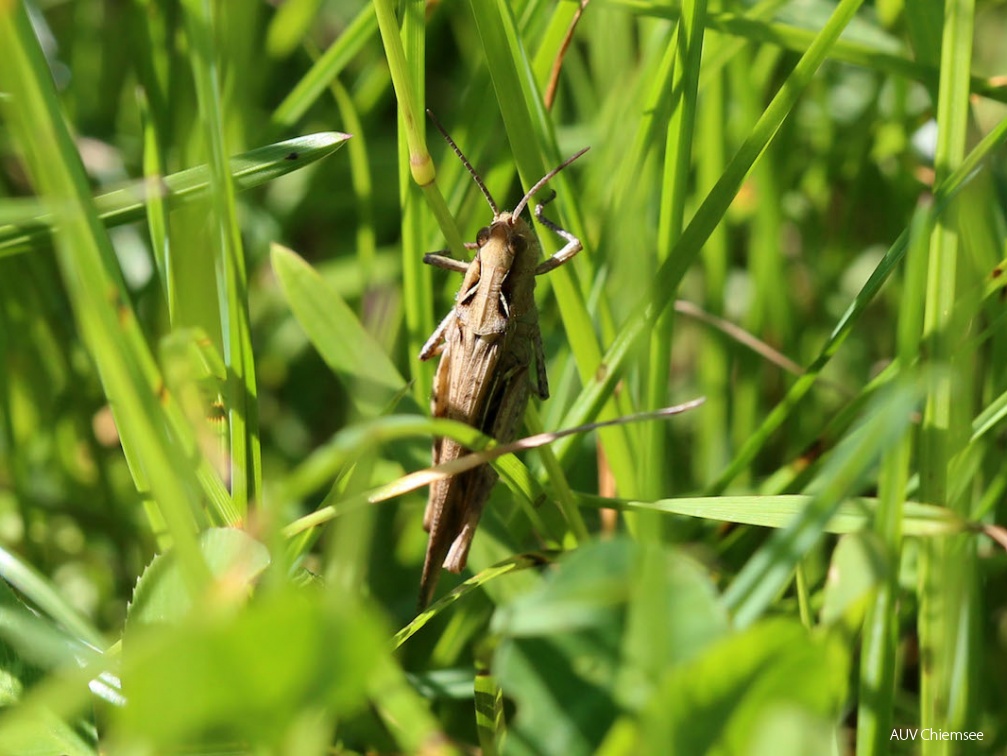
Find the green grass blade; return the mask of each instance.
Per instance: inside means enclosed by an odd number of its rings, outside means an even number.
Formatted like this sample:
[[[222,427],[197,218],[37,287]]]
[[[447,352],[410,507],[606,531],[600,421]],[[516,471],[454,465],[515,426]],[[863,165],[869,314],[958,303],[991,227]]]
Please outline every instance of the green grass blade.
[[[681,235],[685,220],[689,178],[691,174],[698,91],[706,18],[706,0],[690,0],[682,3],[682,17],[678,26],[673,86],[674,95],[671,117],[667,129],[657,239],[657,259],[663,263]],[[667,311],[651,326],[646,393],[646,408],[664,407],[668,402],[674,316],[672,311]],[[653,424],[643,429],[640,470],[641,490],[651,496],[661,495],[667,489],[668,429],[662,424]],[[677,292],[665,291],[664,296],[677,296]]]
[[[10,101],[4,101],[7,120],[42,196],[46,197],[57,216],[57,257],[78,325],[88,349],[98,368],[125,447],[131,448],[136,466],[132,469],[139,489],[149,487],[171,531],[190,590],[198,596],[209,575],[195,539],[197,519],[195,495],[198,489],[190,463],[169,433],[149,377],[155,370],[124,293],[114,254],[98,218],[79,157],[63,119],[44,58],[23,6],[0,10],[0,44],[6,52],[0,59],[0,87],[10,93]]]
[[[350,136],[332,131],[289,139],[256,149],[229,159],[229,171],[237,189],[242,191],[258,186],[325,157],[340,147]],[[17,213],[21,221],[0,226],[0,257],[50,245],[54,218],[44,212],[44,204],[33,203]],[[137,181],[128,186],[95,196],[94,202],[100,221],[108,228],[143,219],[150,198],[148,193],[152,191],[149,181]],[[209,165],[202,165],[165,176],[157,181],[156,190],[170,209],[205,198],[210,184]]]
[[[905,502],[913,445],[913,438],[908,435],[884,456],[880,478],[880,498],[874,528],[884,551],[888,571],[865,617],[860,680],[857,741],[857,756],[886,753],[889,747],[895,707],[895,663],[898,614],[897,610]],[[906,281],[899,321],[899,361],[901,365],[910,365],[919,349],[926,274],[926,245],[930,229],[929,207],[922,206],[917,211],[911,229],[906,268]]]
[[[974,612],[976,578],[975,551],[972,538],[947,538],[923,546],[919,574],[919,629],[921,653],[933,663],[921,666],[920,691],[920,727],[964,731],[971,721],[968,680],[976,678],[975,660],[964,640],[969,636],[968,619]],[[967,422],[973,411],[956,397],[954,368],[968,357],[954,354],[963,331],[962,312],[956,308],[960,239],[954,216],[948,213],[937,220],[931,235],[922,340],[927,362],[938,369],[938,379],[927,394],[920,434],[920,495],[922,500],[969,514],[969,497],[949,497],[949,463],[968,438]],[[941,73],[937,109],[936,182],[941,182],[961,166],[965,155],[969,110],[969,80],[975,19],[975,0],[953,0],[946,4],[941,52]],[[947,743],[925,742],[923,754],[946,753]]]
[[[229,420],[230,442],[229,449],[231,496],[239,513],[243,518],[250,503],[258,499],[261,486],[261,464],[259,440],[257,394],[247,298],[248,282],[244,250],[238,223],[234,186],[230,176],[224,118],[225,109],[219,72],[222,61],[216,57],[223,46],[210,3],[203,0],[186,0],[183,4],[190,41],[196,54],[191,57],[204,138],[209,151],[210,183],[209,195],[214,214],[215,253],[219,255],[222,280],[218,280],[218,291],[223,300],[219,303],[223,325],[224,360],[228,370],[226,406]]]
[[[815,498],[807,494],[763,495],[754,496],[732,495],[709,497],[682,497],[652,501],[616,499],[577,492],[576,496],[581,506],[592,508],[610,508],[634,511],[649,511],[737,524],[782,529],[794,524],[808,509]],[[917,502],[906,501],[901,515],[900,523],[904,536],[927,537],[968,532],[976,527],[947,509]],[[860,532],[875,523],[883,503],[878,499],[859,497],[843,500],[823,528],[823,532],[839,534]]]
[[[825,367],[851,332],[857,321],[904,257],[908,243],[908,233],[903,233],[896,240],[834,328],[815,359],[789,390],[784,400],[771,411],[728,466],[708,489],[707,493],[722,492],[739,473],[748,466],[773,432],[777,430],[797,405],[808,393]],[[936,190],[934,213],[939,215],[962,189],[970,178],[1007,138],[1007,118],[989,132],[964,161]]]
[[[864,478],[883,451],[898,442],[908,427],[918,399],[918,392],[911,387],[896,386],[880,395],[870,405],[860,428],[854,430],[834,452],[821,477],[821,488],[798,518],[784,529],[779,531],[748,562],[725,593],[724,602],[734,614],[736,627],[746,627],[763,614],[789,579],[798,562],[822,535],[826,524],[834,515],[843,499],[863,484]]]
[[[602,403],[611,392],[635,344],[648,326],[672,301],[665,293],[677,290],[682,278],[698,256],[704,244],[728,209],[743,181],[771,141],[824,60],[829,50],[861,4],[860,0],[842,0],[832,16],[764,112],[741,148],[731,161],[720,179],[704,200],[667,259],[660,267],[654,280],[651,297],[635,309],[614,343],[609,348],[603,361],[604,370],[601,376],[588,383],[567,416],[564,424],[573,425],[582,423],[596,416]]]
[[[298,321],[319,353],[344,385],[361,418],[371,418],[381,414],[398,398],[406,387],[406,382],[383,349],[363,327],[354,313],[332,288],[301,258],[291,251],[277,245],[272,250],[272,264],[287,302]]]
[[[0,549],[0,575],[38,608],[79,639],[97,649],[102,650],[107,646],[107,642],[99,631],[77,613],[50,583],[30,566],[13,554],[4,549]]]
[[[273,113],[272,122],[279,128],[288,128],[301,119],[307,111],[325,91],[331,82],[374,35],[377,30],[377,19],[372,5],[368,3],[314,64],[309,72],[298,82]]]

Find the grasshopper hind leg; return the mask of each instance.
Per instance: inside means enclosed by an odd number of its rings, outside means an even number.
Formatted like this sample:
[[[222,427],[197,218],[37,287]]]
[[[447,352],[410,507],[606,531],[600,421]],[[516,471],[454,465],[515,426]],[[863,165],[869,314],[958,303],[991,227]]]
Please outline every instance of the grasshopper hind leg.
[[[437,481],[432,489],[425,520],[429,518],[429,539],[420,583],[419,608],[424,609],[432,598],[442,567],[458,574],[465,566],[469,547],[485,502],[497,478],[496,473],[487,465],[461,474],[448,485],[448,481]]]
[[[497,473],[488,464],[467,472],[466,504],[460,511],[454,538],[450,545],[442,564],[443,568],[457,575],[465,568],[470,547],[486,503],[498,478]]]
[[[456,315],[455,311],[453,308],[436,328],[434,332],[423,346],[419,354],[419,360],[425,361],[442,353],[445,349],[445,334],[447,329],[451,324]]]
[[[536,327],[532,336],[534,353],[534,358],[536,365],[536,382],[535,391],[537,395],[541,400],[545,400],[549,398],[549,392],[548,379],[545,361],[544,348],[542,340],[541,331]]]
[[[429,540],[422,571],[418,604],[420,610],[424,609],[430,602],[433,596],[442,566],[454,540],[453,534],[461,528],[457,509],[445,506],[431,524]]]

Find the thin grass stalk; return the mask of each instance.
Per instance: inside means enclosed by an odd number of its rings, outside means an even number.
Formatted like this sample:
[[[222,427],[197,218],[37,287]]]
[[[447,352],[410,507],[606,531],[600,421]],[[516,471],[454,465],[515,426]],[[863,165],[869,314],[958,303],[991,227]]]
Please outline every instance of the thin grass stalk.
[[[224,343],[224,359],[227,370],[227,406],[230,435],[229,455],[232,500],[242,518],[246,515],[249,503],[258,499],[261,487],[261,456],[259,443],[257,393],[247,298],[248,280],[236,207],[235,192],[229,169],[224,119],[224,111],[219,74],[221,63],[216,57],[220,48],[213,11],[208,0],[187,0],[184,4],[186,25],[194,53],[191,58],[203,133],[209,152],[211,206],[213,207],[216,239],[214,253],[218,256],[218,293]]]
[[[879,483],[879,504],[873,527],[884,549],[887,568],[881,585],[865,619],[861,659],[857,719],[856,748],[858,756],[870,756],[887,753],[890,747],[896,689],[895,676],[896,647],[898,635],[897,601],[899,589],[899,569],[902,551],[902,519],[913,448],[913,434],[907,434],[883,457]],[[927,247],[930,230],[930,208],[922,205],[917,211],[911,228],[897,334],[898,361],[904,377],[908,372],[905,367],[913,364],[919,352],[926,273]]]
[[[958,537],[937,539],[922,546],[919,574],[919,611],[918,626],[922,659],[920,683],[920,727],[948,730],[965,729],[967,718],[969,658],[973,652],[968,643],[968,619],[973,599],[974,539]],[[923,328],[924,354],[937,371],[926,399],[920,433],[920,491],[922,501],[961,510],[966,498],[951,500],[948,493],[948,466],[957,449],[955,443],[963,437],[956,425],[963,415],[951,405],[961,402],[955,356],[956,345],[961,339],[961,325],[957,323],[956,298],[959,233],[952,213],[939,217],[931,235]],[[945,10],[937,114],[938,134],[935,158],[935,181],[940,185],[962,165],[965,154],[969,108],[969,81],[974,25],[974,0],[949,0]],[[923,742],[923,754],[950,753],[948,741],[931,740]]]
[[[198,488],[190,463],[170,433],[151,379],[163,386],[130,307],[113,249],[98,219],[79,154],[65,125],[47,64],[23,4],[0,9],[0,46],[6,51],[0,58],[0,84],[16,107],[3,100],[8,123],[40,194],[48,199],[58,220],[55,240],[58,263],[82,337],[98,370],[116,420],[124,449],[131,453],[131,472],[140,491],[150,489],[173,536],[187,588],[194,597],[199,597],[210,576],[196,541],[199,511],[194,500]]]
[[[404,284],[407,313],[413,312],[415,328],[408,329],[409,354],[414,378],[413,396],[423,407],[432,391],[432,364],[420,362],[415,358],[437,321],[433,314],[432,272],[422,261],[425,251],[427,209],[423,200],[423,194],[440,199],[441,214],[447,217],[448,211],[439,190],[434,183],[435,171],[430,155],[426,150],[425,3],[421,0],[408,0],[399,4],[402,11],[400,34],[407,67],[405,73],[409,94],[407,98],[416,109],[411,113],[408,107],[399,109],[399,142]],[[419,170],[412,169],[416,154],[422,155]],[[425,181],[423,161],[429,164],[430,181]],[[409,181],[409,173],[413,173],[414,183]]]
[[[682,15],[676,34],[676,62],[673,75],[673,91],[676,96],[667,128],[658,229],[657,258],[659,263],[666,260],[680,238],[684,222],[696,119],[698,86],[702,56],[707,0],[685,0],[682,4]],[[660,407],[667,403],[669,387],[671,348],[674,332],[674,311],[666,308],[653,325],[649,347],[645,407]],[[656,498],[666,494],[670,472],[668,457],[668,429],[658,423],[642,428],[640,477],[642,495]],[[677,290],[653,291],[653,299],[677,297]],[[651,526],[641,530],[658,536],[661,526],[658,521]]]
[[[827,23],[757,122],[748,138],[731,161],[725,172],[699,208],[665,263],[658,269],[654,291],[676,290],[686,272],[700,253],[703,245],[725,214],[745,178],[771,141],[822,63],[841,32],[854,16],[863,0],[842,0]],[[603,359],[604,370],[588,382],[563,423],[574,425],[596,416],[602,404],[611,393],[633,348],[649,324],[674,301],[672,297],[656,301],[646,301],[635,309]],[[558,455],[567,448],[564,444],[556,449]]]
[[[426,145],[422,102],[424,93],[424,3],[420,0],[409,0],[404,6],[403,26],[400,32],[391,0],[375,0],[374,5],[399,108],[400,122],[400,201],[403,212],[403,288],[409,353],[416,356],[434,327],[432,299],[432,278],[429,268],[422,263],[425,239],[423,212],[416,187],[420,188],[452,251],[458,259],[466,259],[463,240],[436,182],[436,171]],[[433,366],[410,360],[414,378],[414,395],[418,402],[426,403],[432,387]]]
[[[168,214],[165,202],[160,191],[160,183],[167,172],[162,147],[163,142],[158,133],[159,125],[155,119],[155,115],[149,107],[144,91],[140,90],[138,97],[143,127],[144,146],[143,155],[143,170],[147,194],[146,213],[152,251],[168,312],[169,324],[174,322],[176,307],[176,292],[175,273],[170,253],[168,234]]]
[[[298,122],[324,92],[330,83],[365,45],[378,30],[378,25],[375,10],[381,5],[368,3],[330,46],[314,63],[311,69],[298,82],[275,110],[272,116],[272,122],[277,131],[289,128]]]
[[[730,439],[728,430],[730,426],[729,351],[723,339],[712,337],[703,340],[697,368],[700,393],[707,397],[707,402],[697,421],[697,453],[694,459],[694,479],[702,484],[711,479],[727,462]],[[699,114],[700,127],[696,136],[697,186],[699,193],[709,192],[724,169],[728,136],[725,130],[725,72],[710,77],[703,88],[703,98]],[[704,291],[704,309],[709,314],[723,317],[729,263],[727,231],[722,223],[711,234],[703,249]]]

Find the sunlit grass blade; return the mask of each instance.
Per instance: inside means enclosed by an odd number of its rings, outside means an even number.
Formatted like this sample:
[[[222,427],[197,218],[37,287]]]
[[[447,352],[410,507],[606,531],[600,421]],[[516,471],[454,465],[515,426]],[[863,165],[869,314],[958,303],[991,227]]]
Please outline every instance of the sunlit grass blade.
[[[332,131],[293,138],[255,149],[229,159],[229,171],[238,190],[246,190],[272,180],[327,156],[340,147],[350,136]],[[143,219],[151,187],[149,179],[135,182],[129,186],[95,196],[94,202],[100,221],[108,228]],[[45,204],[32,204],[39,212],[30,218],[18,213],[23,222],[0,225],[0,257],[50,245],[52,216],[44,213]],[[164,176],[158,183],[158,192],[170,209],[206,196],[209,186],[209,169],[206,164]]]
[[[947,213],[935,222],[931,230],[921,345],[927,364],[936,367],[938,379],[929,388],[923,410],[919,446],[920,498],[925,502],[946,506],[966,516],[970,513],[969,496],[951,496],[950,462],[968,438],[968,424],[974,409],[957,396],[957,366],[968,362],[970,356],[955,353],[967,325],[957,304],[961,242],[955,218]],[[921,654],[932,662],[920,667],[920,727],[963,731],[974,718],[968,681],[977,678],[979,667],[972,649],[962,643],[972,635],[970,627],[978,599],[976,591],[978,574],[973,540],[956,536],[925,544],[920,553],[918,626]],[[951,0],[944,10],[935,156],[935,181],[940,185],[962,166],[965,157],[969,118],[969,87],[975,19],[975,0]],[[924,742],[923,754],[944,753],[944,744]]]
[[[438,615],[470,593],[478,589],[486,583],[516,571],[539,567],[547,564],[555,555],[551,553],[534,553],[517,555],[482,571],[467,580],[417,615],[415,619],[399,631],[393,638],[393,647],[398,648]]]
[[[696,517],[714,521],[773,528],[785,528],[808,509],[814,497],[806,494],[764,495],[724,495],[713,497],[684,497],[651,501],[638,501],[603,497],[576,492],[577,501],[581,506],[595,508],[610,508],[640,511],[650,511],[686,517]],[[900,524],[904,535],[918,537],[975,532],[979,526],[968,522],[946,508],[906,501]],[[860,497],[841,501],[836,511],[822,528],[824,532],[839,534],[858,532],[870,526],[876,519],[880,504],[878,499]]]
[[[398,397],[406,386],[406,382],[383,349],[363,327],[355,314],[331,287],[302,259],[291,251],[277,245],[272,249],[272,265],[288,303],[298,321],[321,356],[342,381],[361,418],[374,417],[386,410],[394,399]]]
[[[747,627],[766,611],[780,589],[784,587],[797,563],[822,535],[825,527],[844,499],[863,485],[864,479],[883,451],[899,441],[908,428],[911,416],[920,398],[920,387],[897,385],[877,396],[866,411],[864,420],[832,453],[829,462],[821,474],[818,491],[798,518],[776,533],[746,564],[724,595],[724,601],[733,614],[737,627]]]
[[[6,550],[0,548],[0,574],[8,583],[16,588],[39,609],[81,640],[97,649],[103,649],[107,644],[101,633],[75,611],[51,584],[28,564]]]
[[[247,264],[238,221],[234,185],[229,171],[223,83],[219,74],[218,49],[223,46],[223,36],[218,33],[227,27],[216,20],[209,4],[200,0],[184,0],[182,4],[187,31],[195,54],[190,57],[203,133],[209,156],[209,198],[213,213],[214,254],[218,256],[218,291],[227,378],[226,410],[229,422],[229,453],[231,497],[240,515],[244,516],[250,503],[259,499],[261,487],[261,467],[256,378],[249,319]]]
[[[39,188],[58,218],[57,256],[80,331],[101,375],[125,448],[131,448],[134,478],[142,491],[148,485],[167,523],[179,554],[189,589],[198,596],[209,575],[194,538],[200,515],[197,498],[199,487],[190,461],[170,433],[150,378],[156,371],[123,291],[114,254],[94,207],[82,166],[60,110],[45,61],[23,6],[0,12],[0,42],[7,53],[0,57],[0,86],[10,93],[14,103],[4,102],[8,122]]]
[[[651,291],[657,293],[637,307],[604,357],[605,372],[589,382],[569,412],[567,422],[573,425],[595,416],[613,388],[635,344],[647,327],[672,301],[667,292],[675,292],[683,277],[699,255],[703,245],[722,218],[736,195],[744,179],[774,137],[843,29],[856,12],[862,0],[842,0],[829,20],[762,115],[743,145],[730,162],[721,178],[703,201],[667,259],[658,270]],[[565,447],[559,447],[557,451],[562,456]]]
[[[373,8],[370,4],[366,4],[351,23],[315,63],[305,76],[298,82],[275,110],[272,117],[273,123],[278,127],[287,128],[298,121],[311,106],[323,93],[330,83],[375,34],[377,30],[377,21]]]

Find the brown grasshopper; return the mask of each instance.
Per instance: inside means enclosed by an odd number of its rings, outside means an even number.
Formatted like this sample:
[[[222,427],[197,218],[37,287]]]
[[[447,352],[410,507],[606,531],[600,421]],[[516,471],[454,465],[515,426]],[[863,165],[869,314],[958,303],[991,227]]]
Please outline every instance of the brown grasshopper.
[[[434,253],[423,256],[426,264],[466,274],[452,309],[420,351],[420,361],[441,355],[433,384],[432,416],[462,421],[503,443],[515,439],[532,389],[542,399],[549,398],[548,383],[534,297],[535,277],[550,271],[571,259],[583,248],[579,239],[543,216],[543,208],[556,194],[534,208],[535,220],[564,238],[566,245],[549,259],[539,262],[541,247],[534,233],[520,216],[534,194],[559,172],[587,151],[581,150],[537,181],[511,212],[500,212],[488,189],[452,139],[430,113],[436,125],[484,194],[494,214],[492,223],[478,231],[475,243],[466,243],[466,248],[477,250],[473,261],[466,262]],[[432,597],[441,566],[457,574],[465,567],[470,546],[485,504],[499,475],[488,464],[431,484],[423,525],[430,535],[420,584],[420,607],[425,607]],[[469,450],[449,438],[435,438],[433,445],[433,465],[441,464],[468,454]],[[529,367],[534,356],[535,368],[534,386]]]

